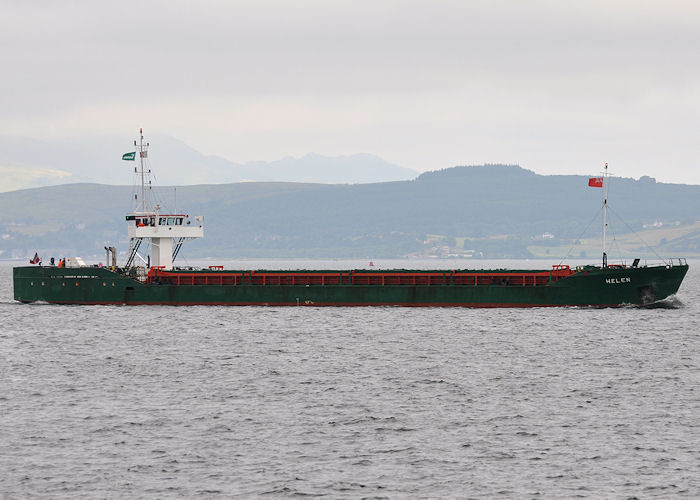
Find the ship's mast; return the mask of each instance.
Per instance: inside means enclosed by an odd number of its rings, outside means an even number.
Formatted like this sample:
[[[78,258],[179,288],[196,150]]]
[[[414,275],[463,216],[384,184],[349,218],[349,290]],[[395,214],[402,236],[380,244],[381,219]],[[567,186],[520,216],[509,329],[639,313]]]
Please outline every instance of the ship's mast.
[[[134,145],[136,146],[139,156],[140,166],[141,188],[141,213],[146,213],[148,208],[146,203],[146,170],[144,166],[144,159],[147,158],[148,153],[147,152],[149,144],[148,142],[144,144],[144,140],[142,128],[140,128],[140,140],[138,144],[134,140]]]
[[[604,268],[607,267],[606,239],[607,225],[607,212],[608,178],[608,165],[606,162],[605,164],[603,182],[603,221],[602,244],[602,256],[603,260],[602,264]]]

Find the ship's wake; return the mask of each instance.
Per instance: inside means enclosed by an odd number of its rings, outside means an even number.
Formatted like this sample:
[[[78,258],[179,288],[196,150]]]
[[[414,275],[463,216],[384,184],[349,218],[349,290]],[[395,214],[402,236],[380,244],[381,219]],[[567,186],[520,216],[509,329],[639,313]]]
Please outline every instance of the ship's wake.
[[[644,305],[636,306],[645,309],[680,309],[686,307],[684,303],[676,296],[672,295],[663,300]]]

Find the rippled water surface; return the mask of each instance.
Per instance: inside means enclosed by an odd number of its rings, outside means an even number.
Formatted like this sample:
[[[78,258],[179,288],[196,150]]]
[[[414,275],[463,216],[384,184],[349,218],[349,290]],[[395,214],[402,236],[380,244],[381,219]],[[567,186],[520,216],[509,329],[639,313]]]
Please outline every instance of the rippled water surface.
[[[12,302],[11,263],[0,264],[0,471],[0,497],[27,498],[290,496],[305,495],[333,498],[432,497],[519,498],[529,497],[660,498],[700,496],[700,262],[693,262],[673,308],[639,309],[506,309],[249,307],[73,306],[23,305]]]

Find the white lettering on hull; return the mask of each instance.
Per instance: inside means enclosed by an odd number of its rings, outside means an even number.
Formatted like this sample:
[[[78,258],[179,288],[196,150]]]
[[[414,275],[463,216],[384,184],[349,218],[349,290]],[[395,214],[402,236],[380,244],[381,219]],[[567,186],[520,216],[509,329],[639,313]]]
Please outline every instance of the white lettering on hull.
[[[628,283],[632,282],[630,277],[622,277],[620,278],[611,278],[605,279],[606,284],[615,284]]]

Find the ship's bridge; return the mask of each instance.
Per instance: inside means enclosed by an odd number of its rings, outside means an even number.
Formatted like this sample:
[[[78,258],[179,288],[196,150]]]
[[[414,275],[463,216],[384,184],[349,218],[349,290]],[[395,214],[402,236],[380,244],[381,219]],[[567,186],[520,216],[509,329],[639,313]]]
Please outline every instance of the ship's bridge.
[[[128,234],[130,238],[198,238],[203,237],[203,216],[195,216],[193,221],[187,214],[137,214],[128,214],[125,219],[128,223]]]
[[[153,266],[161,266],[165,269],[172,269],[172,263],[179,247],[185,239],[199,238],[203,237],[203,216],[196,216],[192,219],[186,214],[163,214],[152,212],[138,212],[126,215],[128,225],[128,234],[130,238],[137,239],[150,238],[152,243],[151,256]],[[173,240],[177,240],[175,253],[173,249]]]

